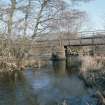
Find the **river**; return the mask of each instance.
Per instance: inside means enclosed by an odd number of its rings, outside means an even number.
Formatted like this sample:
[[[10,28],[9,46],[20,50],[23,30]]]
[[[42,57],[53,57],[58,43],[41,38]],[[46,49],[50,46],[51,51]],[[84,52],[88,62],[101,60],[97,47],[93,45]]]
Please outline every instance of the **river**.
[[[65,100],[71,105],[89,105],[87,104],[86,104],[86,100],[93,101],[88,98],[91,96],[90,95],[89,89],[85,86],[83,81],[80,79],[78,75],[79,71],[77,68],[73,69],[71,68],[67,69],[65,61],[61,61],[59,62],[57,61],[52,64],[52,62],[50,61],[48,66],[41,68],[36,69],[34,70],[28,69],[24,71],[14,73],[10,74],[0,75],[0,105],[57,105],[61,103]],[[93,103],[95,102],[91,102]]]

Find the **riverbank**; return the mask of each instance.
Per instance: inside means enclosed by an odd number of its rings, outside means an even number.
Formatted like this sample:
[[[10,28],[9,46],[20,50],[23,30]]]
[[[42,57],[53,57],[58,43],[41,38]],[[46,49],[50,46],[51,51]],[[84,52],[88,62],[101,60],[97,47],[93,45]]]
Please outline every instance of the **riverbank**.
[[[85,57],[82,59],[82,63],[83,62],[80,70],[80,74],[79,76],[84,82],[87,87],[90,87],[95,89],[96,91],[95,96],[99,98],[97,99],[99,99],[101,104],[98,105],[105,105],[105,67],[104,63],[105,63],[104,59],[99,59],[99,57]]]
[[[84,82],[86,86],[91,88],[95,89],[95,91],[94,96],[97,97],[98,101],[99,99],[99,103],[102,103],[97,105],[105,105],[105,70],[101,70],[99,71],[90,71],[83,73],[80,74],[80,77]]]
[[[35,69],[36,68],[40,68],[46,66],[48,63],[48,61],[46,60],[41,59],[43,60],[40,59],[24,59],[20,60],[16,59],[18,60],[14,59],[11,60],[11,57],[9,60],[9,57],[7,61],[6,58],[4,61],[3,58],[0,62],[0,73],[7,72],[19,71],[26,70],[28,68]]]

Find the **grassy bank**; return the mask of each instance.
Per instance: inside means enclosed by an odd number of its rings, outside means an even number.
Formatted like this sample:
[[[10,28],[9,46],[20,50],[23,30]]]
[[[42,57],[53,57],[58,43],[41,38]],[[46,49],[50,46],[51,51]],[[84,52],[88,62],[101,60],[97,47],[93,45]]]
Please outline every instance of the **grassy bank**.
[[[96,96],[99,96],[99,98],[103,104],[101,105],[104,105],[105,103],[105,97],[104,99],[105,95],[105,66],[104,64],[105,60],[101,58],[99,60],[99,57],[89,57],[91,56],[87,57],[89,56],[82,58],[82,65],[80,71],[80,78],[85,81],[86,86],[91,87],[96,89]]]

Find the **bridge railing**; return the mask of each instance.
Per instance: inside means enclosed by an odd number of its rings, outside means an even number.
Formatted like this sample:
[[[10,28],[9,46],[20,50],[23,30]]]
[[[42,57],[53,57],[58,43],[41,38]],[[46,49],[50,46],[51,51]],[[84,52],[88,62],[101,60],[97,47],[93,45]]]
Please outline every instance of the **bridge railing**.
[[[86,37],[88,38],[83,38],[73,39],[69,39],[65,40],[67,39],[63,40],[64,45],[69,45],[74,46],[72,45],[77,46],[75,45],[79,46],[83,46],[84,44],[84,46],[88,45],[86,46],[91,45],[105,45],[105,37],[88,37],[90,38]]]

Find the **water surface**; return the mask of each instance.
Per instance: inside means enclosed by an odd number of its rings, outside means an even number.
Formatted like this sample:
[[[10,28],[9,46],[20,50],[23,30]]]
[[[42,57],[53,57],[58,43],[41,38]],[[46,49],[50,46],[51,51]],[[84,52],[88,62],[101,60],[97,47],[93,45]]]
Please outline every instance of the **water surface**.
[[[71,103],[78,104],[82,102],[80,100],[89,95],[88,89],[85,86],[82,80],[80,80],[78,76],[78,72],[79,72],[77,68],[73,69],[70,68],[70,66],[68,70],[66,67],[65,61],[57,62],[59,61],[55,62],[51,65],[51,63],[46,67],[45,67],[38,69],[33,70],[29,69],[25,71],[21,72],[14,73],[9,75],[7,74],[4,75],[6,76],[1,75],[0,78],[0,105],[56,105],[66,99],[71,100]]]

